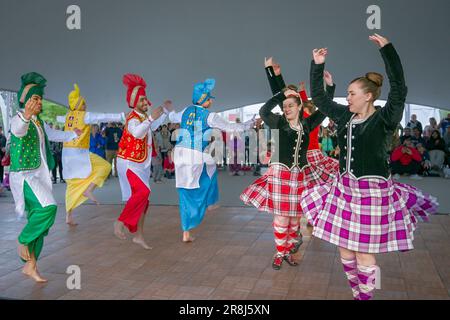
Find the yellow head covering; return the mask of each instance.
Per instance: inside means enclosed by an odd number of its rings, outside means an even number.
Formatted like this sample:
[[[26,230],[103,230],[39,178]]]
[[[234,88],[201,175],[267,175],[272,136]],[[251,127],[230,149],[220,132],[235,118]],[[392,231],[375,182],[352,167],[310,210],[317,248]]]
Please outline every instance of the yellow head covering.
[[[80,96],[80,90],[77,84],[74,84],[74,90],[70,92],[69,96],[68,97],[68,102],[69,106],[72,111],[78,110],[85,102],[85,101],[84,97]]]

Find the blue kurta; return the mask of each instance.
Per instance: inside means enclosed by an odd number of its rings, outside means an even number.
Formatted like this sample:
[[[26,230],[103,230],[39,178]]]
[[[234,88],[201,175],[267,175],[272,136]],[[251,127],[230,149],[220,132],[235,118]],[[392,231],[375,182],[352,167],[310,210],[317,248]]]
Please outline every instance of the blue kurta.
[[[199,182],[200,187],[195,189],[177,188],[179,194],[181,226],[184,231],[188,231],[198,226],[202,221],[207,207],[214,204],[218,201],[217,171],[211,177],[207,174],[206,165],[203,165],[203,170]],[[186,148],[203,152],[209,143],[208,133],[212,130],[207,121],[209,115],[209,111],[199,106],[194,105],[189,107],[184,111],[180,125],[181,129],[185,132],[189,132],[190,139],[186,136],[182,136],[177,143],[177,147]]]

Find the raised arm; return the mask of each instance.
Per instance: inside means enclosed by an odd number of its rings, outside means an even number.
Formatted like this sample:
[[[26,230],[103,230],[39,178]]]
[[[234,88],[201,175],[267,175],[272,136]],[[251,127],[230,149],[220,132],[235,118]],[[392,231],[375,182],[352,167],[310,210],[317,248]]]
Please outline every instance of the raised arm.
[[[229,122],[216,113],[212,112],[211,112],[208,117],[207,122],[210,127],[219,129],[222,131],[227,131],[240,132],[248,130],[253,127],[254,123],[253,119],[248,121],[244,123],[233,123]]]
[[[348,110],[347,106],[341,105],[333,101],[331,97],[325,92],[323,85],[324,73],[325,61],[325,57],[327,53],[327,49],[321,48],[323,49],[313,49],[313,55],[314,59],[311,63],[310,75],[310,79],[311,95],[314,103],[321,112],[335,121],[336,121],[344,114],[349,111]]]
[[[278,105],[282,105],[285,98],[285,96],[283,92],[279,92],[266,102],[260,109],[259,114],[262,120],[271,128],[277,128],[278,124],[282,117],[281,115],[275,114],[271,111]]]
[[[386,104],[380,111],[388,128],[395,129],[402,119],[405,103],[407,92],[402,65],[399,57],[393,45],[385,38],[377,34],[372,35],[368,38],[380,47],[380,52],[384,61],[388,78],[390,85],[390,90]]]
[[[75,139],[78,138],[78,134],[74,131],[67,131],[57,130],[50,127],[45,123],[44,124],[44,128],[47,135],[49,141],[60,142],[67,142]]]
[[[273,95],[274,95],[279,92],[283,90],[282,89],[286,87],[286,85],[283,78],[281,74],[281,69],[280,65],[275,62],[271,56],[270,58],[266,59],[265,60],[265,69],[269,84]]]
[[[103,122],[125,122],[125,115],[122,111],[122,113],[104,113],[86,112],[84,119],[85,124],[97,124]]]
[[[313,130],[323,122],[326,117],[323,113],[318,110],[311,115],[311,116],[306,119],[305,120],[308,126],[309,126],[309,130],[311,131]]]

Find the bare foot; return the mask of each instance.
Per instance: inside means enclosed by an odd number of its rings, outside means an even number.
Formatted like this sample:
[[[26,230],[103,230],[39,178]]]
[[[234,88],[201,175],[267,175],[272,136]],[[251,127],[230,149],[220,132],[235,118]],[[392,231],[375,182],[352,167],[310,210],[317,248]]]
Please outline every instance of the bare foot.
[[[190,235],[190,232],[184,232],[183,235],[183,242],[188,243],[192,242],[196,239]]]
[[[219,206],[221,205],[214,204],[216,205],[212,205],[207,208],[208,211],[210,212],[215,210],[221,207]]]
[[[31,256],[29,252],[28,247],[22,244],[18,243],[18,253],[21,259],[26,260],[24,261],[29,261],[31,258]]]
[[[68,224],[70,226],[77,226],[78,224],[74,222],[72,215],[72,213],[67,213],[66,216],[66,224]]]
[[[148,246],[143,238],[137,237],[135,237],[131,240],[135,243],[141,245],[144,249],[149,250],[153,248],[149,246]]]
[[[29,262],[27,263],[26,263],[22,271],[22,273],[28,276],[34,280],[39,283],[44,283],[48,282],[48,280],[42,277],[39,273],[35,264],[34,265],[30,262]]]
[[[123,231],[123,223],[119,221],[115,221],[114,224],[114,233],[118,238],[122,240],[126,240],[127,239]]]
[[[97,205],[99,205],[100,204],[93,194],[92,191],[88,190],[87,190],[82,194],[86,197],[91,200]]]

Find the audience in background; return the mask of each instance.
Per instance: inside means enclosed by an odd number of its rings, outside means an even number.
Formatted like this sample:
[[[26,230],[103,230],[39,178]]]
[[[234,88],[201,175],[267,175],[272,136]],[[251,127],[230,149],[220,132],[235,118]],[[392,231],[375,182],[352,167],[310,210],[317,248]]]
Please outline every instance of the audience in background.
[[[411,116],[411,120],[408,123],[406,127],[411,129],[418,128],[422,135],[423,129],[421,122],[417,120],[417,116],[416,114],[412,114]]]
[[[421,163],[421,167],[419,171],[419,175],[420,174],[423,176],[428,176],[430,175],[431,165],[430,157],[428,152],[425,148],[423,144],[418,144],[416,147],[419,152],[420,153],[422,158]]]
[[[432,169],[436,170],[441,172],[443,168],[446,156],[445,141],[441,136],[439,130],[434,130],[431,135],[430,139],[426,145],[426,148],[429,152]]]
[[[429,118],[429,124],[424,128],[423,137],[427,142],[428,140],[431,136],[432,131],[437,130],[438,130],[439,126],[437,123],[436,119],[434,117],[430,117],[432,118]]]
[[[411,132],[411,128],[408,127],[404,128],[403,133],[403,134],[400,138],[400,143],[403,144],[406,138],[407,139],[411,139],[412,137]]]
[[[324,154],[328,156],[330,156],[330,153],[334,151],[335,147],[336,147],[333,140],[329,135],[329,131],[328,128],[323,128],[322,131],[322,136],[318,138],[321,145],[321,149]]]
[[[61,183],[65,183],[65,181],[63,177],[62,154],[63,144],[62,142],[58,142],[50,141],[50,147],[52,154],[54,158],[55,164],[54,168],[52,170],[52,180],[53,184],[57,184],[57,172],[59,172],[59,176],[60,180]],[[57,124],[54,128],[56,130],[61,130],[61,129]],[[49,122],[49,127],[53,128],[53,124]]]
[[[439,125],[439,129],[441,130],[441,134],[444,135],[446,133],[447,129],[450,125],[450,113],[448,113],[446,118],[442,119]]]
[[[2,164],[2,160],[3,158],[6,154],[6,144],[7,140],[5,135],[3,133],[3,129],[0,125],[0,189],[3,182],[4,172],[4,168]]]
[[[414,127],[413,130],[413,134],[411,138],[412,142],[413,142],[414,146],[417,146],[417,144],[421,144],[425,145],[425,141],[421,134],[421,133],[418,127]]]
[[[414,146],[410,138],[406,138],[403,144],[395,148],[391,156],[391,173],[394,175],[394,179],[399,179],[400,175],[405,174],[411,174],[410,179],[421,179],[418,175],[421,168],[422,157],[418,150]]]
[[[106,159],[112,166],[111,175],[118,177],[117,168],[117,158],[118,144],[121,138],[123,133],[122,124],[108,123],[105,129],[106,143]]]
[[[96,154],[104,159],[106,159],[106,137],[105,130],[103,130],[101,134],[99,131],[99,125],[95,124],[91,126],[90,145],[90,149],[89,147],[90,152]]]
[[[163,182],[162,181],[163,171],[162,162],[162,158],[160,149],[159,144],[160,143],[158,139],[157,138],[158,132],[153,132],[153,138],[154,148],[152,152],[152,175],[154,182],[158,184]]]

